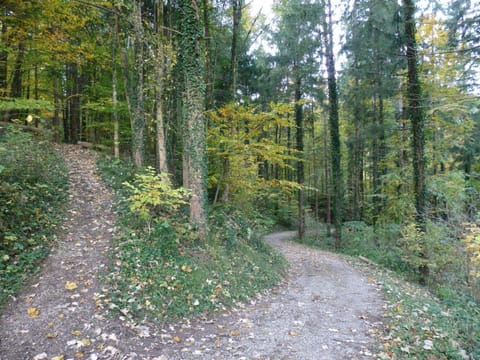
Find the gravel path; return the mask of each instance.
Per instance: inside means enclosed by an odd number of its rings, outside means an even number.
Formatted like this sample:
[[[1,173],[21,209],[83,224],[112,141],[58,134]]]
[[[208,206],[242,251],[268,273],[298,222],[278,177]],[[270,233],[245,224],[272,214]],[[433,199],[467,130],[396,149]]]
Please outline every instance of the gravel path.
[[[63,230],[66,236],[60,237],[58,246],[46,260],[39,276],[32,280],[32,284],[6,307],[0,318],[0,360],[45,359],[65,360],[70,359],[130,359],[135,360],[206,359],[372,359],[376,344],[375,334],[380,331],[383,301],[375,282],[365,274],[336,255],[309,248],[286,240],[294,234],[286,232],[269,235],[265,239],[284,254],[291,264],[289,276],[283,283],[246,304],[242,304],[224,313],[207,318],[188,320],[162,328],[148,323],[133,324],[106,317],[98,301],[102,296],[101,285],[97,278],[98,271],[104,267],[114,228],[114,218],[111,195],[96,174],[94,155],[87,150],[72,146],[62,146],[61,150],[70,169],[70,206]]]

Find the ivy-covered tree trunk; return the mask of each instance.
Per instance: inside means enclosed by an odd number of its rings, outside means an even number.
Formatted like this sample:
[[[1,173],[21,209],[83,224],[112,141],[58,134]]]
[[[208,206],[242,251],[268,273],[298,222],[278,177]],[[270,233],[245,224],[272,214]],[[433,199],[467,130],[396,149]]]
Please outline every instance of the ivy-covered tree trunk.
[[[202,0],[203,14],[204,41],[205,47],[205,79],[206,87],[205,100],[206,110],[210,110],[213,106],[213,91],[214,87],[213,83],[211,54],[210,23],[210,0]]]
[[[341,229],[343,217],[343,178],[341,164],[341,150],[339,124],[338,103],[338,97],[333,50],[333,36],[332,19],[331,0],[328,1],[329,21],[325,23],[324,36],[326,48],[327,71],[328,81],[329,115],[330,139],[330,152],[332,171],[333,198],[332,209],[335,232],[335,247],[340,248],[342,240]]]
[[[425,140],[424,130],[425,122],[425,116],[422,107],[422,92],[418,74],[416,34],[414,14],[415,10],[415,6],[413,0],[403,0],[405,16],[405,28],[406,50],[408,69],[408,77],[407,94],[408,104],[407,113],[408,117],[411,122],[412,136],[413,163],[414,183],[416,218],[417,224],[423,232],[425,229],[425,217],[426,199],[425,176],[425,156],[424,152]]]
[[[412,146],[414,189],[416,216],[416,222],[417,228],[420,232],[420,257],[424,259],[424,264],[420,266],[419,270],[422,277],[421,281],[425,281],[430,271],[426,262],[427,255],[424,240],[424,234],[426,230],[426,197],[425,174],[425,137],[424,133],[425,119],[425,115],[422,106],[422,90],[418,74],[416,34],[415,20],[414,16],[415,10],[415,5],[413,0],[403,0],[405,23],[405,40],[408,71],[407,98],[407,115],[411,123],[412,135]]]
[[[183,145],[184,159],[184,186],[192,191],[190,202],[190,221],[198,230],[200,237],[204,240],[207,230],[206,197],[206,141],[204,111],[204,100],[205,86],[202,59],[203,60],[201,45],[202,35],[200,20],[200,11],[195,0],[180,0],[181,22],[180,58],[183,75],[184,90],[182,94],[183,104],[183,129],[184,141]]]

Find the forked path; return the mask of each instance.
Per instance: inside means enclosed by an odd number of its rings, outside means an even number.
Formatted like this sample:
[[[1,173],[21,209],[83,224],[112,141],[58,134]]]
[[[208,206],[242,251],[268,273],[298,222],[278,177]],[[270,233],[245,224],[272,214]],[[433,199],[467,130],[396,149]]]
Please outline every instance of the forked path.
[[[248,303],[212,317],[183,322],[163,327],[147,323],[131,324],[107,317],[99,301],[102,295],[98,274],[106,265],[114,229],[114,214],[111,208],[112,197],[97,175],[94,156],[89,151],[73,146],[61,146],[70,172],[70,207],[57,247],[46,260],[38,277],[32,280],[31,285],[7,306],[0,317],[0,360],[47,359],[122,359],[149,360],[188,359],[329,359],[370,359],[376,346],[376,334],[380,328],[383,302],[380,291],[368,276],[336,255],[309,248],[287,241],[294,233],[288,232],[269,235],[265,239],[284,254],[291,264],[290,273],[282,284]]]

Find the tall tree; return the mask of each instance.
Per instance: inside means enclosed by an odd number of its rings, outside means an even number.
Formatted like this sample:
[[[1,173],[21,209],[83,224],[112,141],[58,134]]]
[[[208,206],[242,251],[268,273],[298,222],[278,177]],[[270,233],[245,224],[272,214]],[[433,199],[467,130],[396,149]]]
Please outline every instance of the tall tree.
[[[424,259],[427,258],[425,242],[424,238],[426,230],[426,192],[425,169],[426,165],[425,156],[425,136],[424,132],[425,122],[425,116],[423,108],[422,90],[418,73],[418,65],[415,18],[415,7],[414,0],[403,0],[405,29],[405,38],[407,65],[408,66],[406,95],[407,99],[407,114],[411,124],[412,133],[413,171],[415,206],[416,214],[415,218],[417,228],[420,233],[420,257]],[[421,281],[425,282],[429,272],[429,268],[425,260],[419,268],[420,273],[422,277]]]
[[[405,28],[405,35],[406,55],[408,68],[407,91],[406,95],[407,101],[407,113],[408,117],[411,122],[412,136],[413,164],[415,204],[416,212],[416,220],[418,227],[422,232],[425,231],[426,199],[425,172],[425,136],[424,132],[425,122],[425,116],[422,104],[422,90],[418,73],[418,63],[415,18],[415,5],[413,0],[403,0]]]
[[[335,247],[338,248],[341,246],[342,238],[342,233],[341,235],[343,216],[343,176],[341,162],[341,148],[339,123],[338,94],[334,59],[333,48],[333,26],[331,0],[327,0],[327,16],[325,16],[323,33],[325,45],[327,66],[327,73],[329,109],[330,145],[330,151],[332,171],[332,178],[333,196],[332,209],[335,232]]]
[[[201,43],[202,39],[202,31],[200,19],[200,10],[195,0],[181,0],[179,4],[181,17],[180,63],[183,75],[183,114],[184,120],[183,127],[184,143],[183,147],[184,157],[183,169],[184,173],[184,187],[191,189],[190,210],[190,222],[197,227],[200,237],[204,239],[207,231],[206,198],[206,141],[204,111],[204,101],[205,85],[202,60],[203,60]]]

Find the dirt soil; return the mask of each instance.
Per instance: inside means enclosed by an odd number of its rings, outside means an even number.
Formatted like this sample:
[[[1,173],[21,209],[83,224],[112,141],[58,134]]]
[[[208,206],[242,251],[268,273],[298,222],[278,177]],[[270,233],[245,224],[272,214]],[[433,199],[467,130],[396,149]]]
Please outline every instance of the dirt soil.
[[[102,286],[97,276],[105,267],[114,231],[115,216],[112,207],[112,195],[102,182],[96,170],[94,153],[76,146],[62,146],[58,149],[63,154],[70,171],[70,204],[58,244],[43,264],[41,271],[18,297],[11,300],[0,317],[0,360],[129,359],[135,360],[208,359],[373,359],[381,326],[383,301],[380,289],[365,272],[351,265],[337,255],[310,248],[287,241],[295,233],[285,232],[268,235],[265,239],[285,255],[291,265],[289,275],[282,284],[250,301],[220,314],[163,326],[143,322],[133,324],[106,316],[104,308],[101,304]]]

